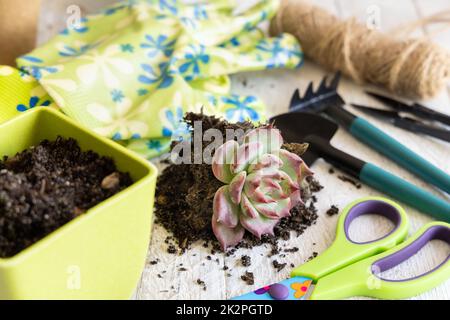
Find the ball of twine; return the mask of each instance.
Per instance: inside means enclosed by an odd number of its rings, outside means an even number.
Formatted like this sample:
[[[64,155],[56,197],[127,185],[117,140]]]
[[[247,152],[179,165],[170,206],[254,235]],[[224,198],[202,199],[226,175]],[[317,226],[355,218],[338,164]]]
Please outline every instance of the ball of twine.
[[[282,0],[277,16],[272,20],[270,31],[273,36],[283,32],[291,33],[299,40],[305,55],[326,68],[335,71],[339,70],[360,83],[368,82],[382,86],[393,92],[415,98],[430,98],[438,94],[446,85],[450,77],[450,52],[426,39],[398,39],[392,36],[369,28],[357,22],[355,18],[341,20],[327,11],[303,0]]]

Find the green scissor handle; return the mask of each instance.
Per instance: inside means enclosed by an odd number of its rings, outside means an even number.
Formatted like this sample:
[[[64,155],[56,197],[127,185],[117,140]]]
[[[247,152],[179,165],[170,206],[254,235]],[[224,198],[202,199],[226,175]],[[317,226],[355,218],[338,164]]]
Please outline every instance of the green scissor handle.
[[[335,241],[326,251],[313,260],[294,269],[291,274],[291,277],[298,276],[303,276],[311,278],[315,282],[329,274],[356,262],[385,251],[393,247],[404,240],[407,236],[409,225],[407,216],[403,208],[395,202],[382,197],[366,197],[351,203],[343,210],[338,222]],[[395,226],[391,232],[382,238],[372,241],[362,243],[358,243],[351,240],[348,234],[349,226],[354,219],[364,214],[375,214],[384,216],[393,222]]]
[[[450,224],[442,222],[434,222],[428,224],[423,227],[412,237],[405,242],[385,252],[358,262],[322,278],[317,282],[316,287],[310,298],[313,299],[340,299],[355,296],[366,296],[387,299],[400,299],[414,296],[426,291],[438,285],[446,280],[450,277],[450,255],[439,265],[432,270],[418,276],[402,280],[391,280],[383,278],[381,273],[398,265],[412,256],[427,244],[430,240],[441,240],[450,244]]]

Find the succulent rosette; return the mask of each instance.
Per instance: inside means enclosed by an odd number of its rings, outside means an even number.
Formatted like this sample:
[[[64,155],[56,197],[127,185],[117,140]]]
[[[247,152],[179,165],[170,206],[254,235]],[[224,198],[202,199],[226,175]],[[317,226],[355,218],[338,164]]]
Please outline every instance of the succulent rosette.
[[[305,176],[310,175],[311,171],[299,156],[281,148],[283,144],[283,139],[278,129],[268,126],[254,129],[244,135],[242,145],[234,140],[230,140],[217,148],[212,159],[212,170],[215,177],[222,182],[226,184],[217,190],[213,202],[212,228],[223,249],[235,245],[241,241],[246,229],[258,238],[265,234],[272,234],[275,226],[281,218],[289,216],[292,208],[302,202],[300,193],[301,182]]]

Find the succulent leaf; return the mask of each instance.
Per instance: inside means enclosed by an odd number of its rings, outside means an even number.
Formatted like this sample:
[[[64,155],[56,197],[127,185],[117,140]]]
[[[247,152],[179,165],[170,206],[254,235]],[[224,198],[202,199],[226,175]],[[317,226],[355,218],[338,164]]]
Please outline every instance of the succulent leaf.
[[[233,228],[228,227],[224,224],[218,221],[216,214],[214,212],[212,219],[212,228],[215,235],[221,245],[222,249],[225,250],[229,247],[237,245],[242,239],[246,230],[239,224]]]
[[[278,155],[283,162],[283,167],[282,165],[281,170],[285,172],[290,176],[292,180],[297,181],[300,177],[301,179],[301,166],[303,162],[303,160],[298,156],[286,150],[280,150]]]
[[[290,205],[290,209],[292,209],[294,207],[298,204],[303,202],[301,198],[301,194],[300,190],[298,190],[290,194],[290,200],[291,198]]]
[[[301,166],[301,171],[300,169],[301,175],[301,180],[299,182],[300,184],[302,180],[308,176],[312,176],[314,174],[313,172],[304,161]]]
[[[273,235],[273,229],[279,220],[277,219],[270,219],[263,216],[259,215],[255,218],[251,218],[246,215],[240,215],[240,221],[241,225],[247,230],[260,239],[263,234],[268,234]]]
[[[250,218],[254,218],[258,217],[259,213],[245,194],[243,194],[242,197],[241,203],[241,207],[242,213]]]
[[[284,217],[289,216],[291,207],[291,199],[288,195],[288,197],[284,199],[280,199],[277,201],[269,203],[255,203],[254,206],[259,213],[270,219],[279,219]]]
[[[241,195],[243,190],[247,175],[247,171],[243,171],[236,175],[232,180],[229,185],[229,191],[231,200],[237,205],[241,202]]]
[[[213,159],[212,167],[215,178],[229,185],[222,186],[216,193],[214,198],[212,226],[214,233],[224,249],[237,244],[242,238],[246,229],[258,238],[265,234],[273,234],[273,229],[280,219],[289,215],[292,208],[302,201],[301,196],[300,183],[305,176],[312,174],[308,167],[299,156],[281,148],[283,141],[279,130],[269,127],[253,129],[244,137],[244,141],[241,145],[232,140],[227,142],[216,150]]]
[[[219,222],[230,228],[236,227],[238,223],[239,211],[239,206],[234,203],[231,198],[229,190],[229,186],[223,186],[217,190],[214,197],[213,202],[213,211],[218,222]]]
[[[258,173],[252,173],[248,175],[247,180],[244,185],[244,191],[247,197],[254,202],[258,202],[267,203],[276,201],[263,189],[262,181],[263,177]],[[273,186],[272,187],[274,190],[277,183],[274,181],[272,181]],[[282,187],[278,186],[280,189]]]
[[[235,160],[230,166],[231,172],[232,174],[236,174],[248,168],[248,166],[260,156],[263,150],[263,146],[258,142],[250,142],[242,145],[237,149]]]
[[[230,169],[230,164],[234,161],[239,144],[233,140],[229,140],[222,145],[218,148],[216,150],[212,159],[212,170],[215,177],[222,182],[228,183],[232,180],[233,176]]]
[[[283,139],[281,135],[279,130],[271,127],[259,127],[247,133],[244,137],[244,143],[259,142],[263,147],[263,153],[275,153],[273,152],[279,150],[283,144]]]
[[[247,171],[250,173],[264,169],[266,171],[274,171],[279,170],[279,168],[283,166],[283,162],[278,156],[271,154],[268,153],[264,154],[260,157],[258,162],[250,165]]]

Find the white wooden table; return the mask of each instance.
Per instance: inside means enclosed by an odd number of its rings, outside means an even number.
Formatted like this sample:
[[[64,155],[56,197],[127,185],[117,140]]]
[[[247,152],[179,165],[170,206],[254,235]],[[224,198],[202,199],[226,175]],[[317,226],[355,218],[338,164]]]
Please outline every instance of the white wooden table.
[[[148,256],[148,261],[159,259],[159,263],[155,265],[147,264],[135,295],[136,299],[225,299],[280,280],[288,276],[290,271],[288,266],[278,274],[272,266],[272,259],[260,254],[267,252],[267,248],[262,247],[251,250],[240,249],[234,257],[226,257],[222,254],[216,254],[210,262],[205,259],[210,250],[202,247],[201,243],[183,256],[168,255],[164,241],[167,234],[160,226],[155,226],[153,233]],[[313,166],[316,176],[325,187],[318,195],[319,218],[316,225],[309,227],[301,237],[289,239],[289,246],[296,246],[301,249],[295,254],[290,254],[288,262],[278,257],[278,261],[298,264],[302,263],[315,251],[320,253],[330,245],[334,238],[337,216],[329,217],[324,213],[333,203],[342,208],[349,202],[360,197],[382,194],[368,187],[357,189],[337,178],[337,172],[333,176],[328,173],[329,165],[320,160]],[[280,70],[234,75],[233,80],[233,91],[240,94],[252,94],[263,98],[268,105],[269,115],[275,115],[286,110],[292,93],[296,87],[305,88],[309,81],[318,82],[325,72],[321,67],[307,61],[302,69],[295,71]],[[448,0],[321,0],[315,2],[342,17],[357,16],[362,22],[366,21],[368,11],[380,8],[381,30],[388,30],[400,24],[405,23],[450,7]],[[450,173],[450,145],[439,141],[406,132],[364,115],[369,120],[445,171]],[[339,130],[332,142],[335,146],[360,158],[371,162],[435,194],[446,196],[356,140],[343,130]],[[44,0],[40,23],[38,40],[42,44],[64,26],[66,7],[75,3],[80,5],[84,13],[91,12],[106,4],[114,2],[110,0],[93,1],[81,0]],[[427,271],[445,259],[450,253],[449,246],[439,242],[433,242],[412,258],[390,273],[404,278]],[[339,91],[348,102],[377,104],[365,96],[362,88],[344,78]],[[450,299],[450,280],[438,287],[414,299]],[[450,88],[437,98],[426,103],[443,112],[450,113]],[[405,207],[411,219],[411,233],[432,219],[409,207]],[[356,229],[358,234],[364,234],[382,230],[387,226],[379,220],[371,220],[371,225],[360,223]],[[450,50],[450,31],[441,33],[432,38]],[[255,286],[247,286],[239,277],[247,270],[255,273]],[[238,263],[238,258],[245,253],[253,258],[251,267],[245,268]],[[413,35],[426,36],[442,26],[430,26],[416,31]],[[205,282],[207,286],[206,292],[195,282],[199,278]],[[222,271],[224,264],[232,268],[231,277],[225,276],[229,271]],[[180,264],[189,271],[177,272]]]

